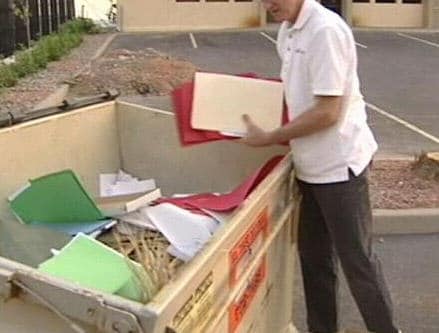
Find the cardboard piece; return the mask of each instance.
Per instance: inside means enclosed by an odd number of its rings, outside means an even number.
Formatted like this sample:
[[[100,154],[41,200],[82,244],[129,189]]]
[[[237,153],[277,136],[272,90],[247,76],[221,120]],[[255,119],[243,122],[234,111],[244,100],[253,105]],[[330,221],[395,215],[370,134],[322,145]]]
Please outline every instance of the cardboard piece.
[[[239,136],[244,136],[246,132],[246,127],[242,120],[242,115],[247,114],[263,129],[267,131],[273,130],[281,126],[282,113],[283,107],[283,88],[281,82],[245,77],[240,77],[231,75],[195,72],[194,92],[192,104],[192,111],[191,126],[195,129],[210,130],[224,132],[235,133]]]
[[[108,216],[117,216],[133,212],[141,207],[145,206],[161,197],[161,189],[157,189],[148,193],[115,196],[107,197],[101,197],[96,199],[96,202],[99,208]]]

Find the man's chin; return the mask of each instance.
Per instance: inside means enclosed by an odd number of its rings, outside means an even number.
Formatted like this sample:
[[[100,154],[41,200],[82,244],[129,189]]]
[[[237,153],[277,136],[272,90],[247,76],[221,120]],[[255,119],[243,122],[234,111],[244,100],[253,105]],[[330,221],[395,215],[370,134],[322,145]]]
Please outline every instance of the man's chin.
[[[272,16],[273,20],[278,23],[282,22],[283,20],[284,19],[279,16],[273,15]]]
[[[271,13],[271,15],[274,21],[279,23],[285,20],[286,19],[282,17],[282,15]]]

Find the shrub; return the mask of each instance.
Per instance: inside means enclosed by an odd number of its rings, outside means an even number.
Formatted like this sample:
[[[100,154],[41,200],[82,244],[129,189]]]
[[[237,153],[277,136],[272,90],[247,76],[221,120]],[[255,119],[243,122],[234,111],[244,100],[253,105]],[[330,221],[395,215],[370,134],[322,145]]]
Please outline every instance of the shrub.
[[[60,30],[61,32],[70,33],[80,33],[78,34],[87,33],[95,33],[99,30],[95,24],[91,19],[83,18],[78,18],[78,19],[70,21],[64,24],[63,25]]]
[[[38,69],[39,66],[35,63],[33,58],[31,52],[27,51],[21,51],[16,54],[16,60],[14,64],[10,65],[15,72],[20,78],[30,74],[35,73]]]
[[[13,87],[17,82],[18,78],[22,77],[35,72],[41,68],[45,68],[49,62],[58,60],[72,49],[80,45],[83,39],[82,35],[88,33],[98,33],[99,29],[92,20],[82,18],[66,22],[60,29],[58,33],[43,37],[39,41],[35,43],[32,49],[25,51],[18,51],[16,54],[16,62],[10,65],[0,64],[0,88]]]
[[[48,61],[48,54],[46,50],[42,45],[38,44],[39,45],[36,45],[34,49],[31,51],[33,59],[36,65],[40,68],[46,68]]]
[[[59,36],[63,39],[65,47],[68,49],[71,49],[76,47],[81,44],[82,40],[82,37],[80,33],[66,33]]]
[[[49,61],[54,61],[59,60],[64,53],[65,53],[64,46],[59,36],[55,35],[52,35],[45,37],[41,40],[42,44],[42,46],[45,50],[47,53],[47,57]]]
[[[12,69],[10,65],[8,65],[0,64],[0,88],[12,87],[13,86],[17,83],[18,79],[17,73]]]

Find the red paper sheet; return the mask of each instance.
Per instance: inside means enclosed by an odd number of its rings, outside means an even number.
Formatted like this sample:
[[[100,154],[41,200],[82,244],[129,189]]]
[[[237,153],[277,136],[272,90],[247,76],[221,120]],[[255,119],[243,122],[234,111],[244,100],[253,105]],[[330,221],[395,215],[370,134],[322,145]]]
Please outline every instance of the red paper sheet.
[[[282,159],[283,155],[273,157],[235,189],[231,192],[226,194],[217,195],[210,193],[199,194],[181,198],[167,198],[159,199],[158,203],[168,202],[185,209],[206,209],[216,211],[228,211],[233,209],[243,202],[256,187],[275,167]]]
[[[187,146],[207,142],[221,140],[229,140],[236,139],[236,137],[226,136],[217,131],[198,130],[191,127],[192,103],[193,97],[194,83],[193,81],[184,84],[173,91],[172,96],[176,118],[178,133],[179,131],[179,136],[182,146]],[[282,124],[288,123],[288,113],[285,103],[284,105]],[[250,73],[240,74],[239,76],[254,78],[258,78],[256,74]]]

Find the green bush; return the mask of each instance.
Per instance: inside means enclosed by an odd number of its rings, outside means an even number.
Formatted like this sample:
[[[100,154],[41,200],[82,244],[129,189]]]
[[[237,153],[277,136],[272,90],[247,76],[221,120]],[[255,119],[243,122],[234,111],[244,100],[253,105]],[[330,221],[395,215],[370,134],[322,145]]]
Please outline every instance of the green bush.
[[[86,33],[94,33],[99,30],[98,29],[97,27],[91,19],[83,18],[78,18],[78,19],[70,21],[66,23],[61,27],[60,31],[66,33],[77,33],[81,34]]]
[[[33,58],[36,65],[40,68],[46,68],[48,61],[48,54],[46,50],[42,45],[38,44],[37,44],[31,52]]]
[[[0,88],[5,88],[14,86],[17,82],[18,81],[18,77],[14,70],[12,69],[10,65],[8,65],[0,64]]]
[[[89,33],[98,33],[99,29],[92,20],[82,18],[66,22],[60,29],[58,33],[43,37],[35,43],[33,48],[29,50],[18,51],[15,55],[16,59],[15,63],[8,65],[0,64],[0,88],[13,87],[17,82],[18,78],[34,73],[41,68],[45,68],[49,62],[59,60],[62,56],[67,54],[70,50],[80,45],[83,39],[83,35]]]
[[[65,51],[65,46],[58,35],[50,35],[46,37],[45,37],[41,40],[42,46],[45,50],[47,53],[47,57],[49,61],[55,61],[60,59],[63,54],[65,54],[66,50]]]
[[[66,33],[59,36],[63,39],[65,47],[68,49],[71,49],[76,47],[80,45],[83,39],[81,34],[79,33]]]
[[[21,51],[16,54],[16,60],[14,64],[10,65],[12,69],[17,75],[20,78],[30,74],[35,73],[38,69],[39,67],[35,62],[30,51]]]

